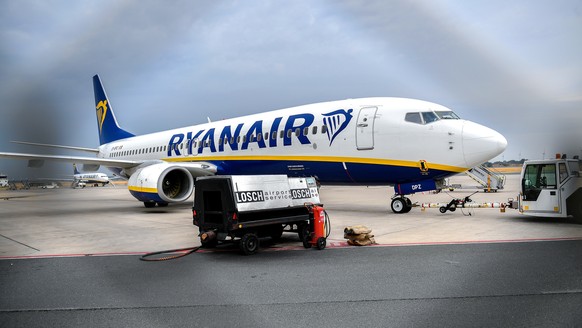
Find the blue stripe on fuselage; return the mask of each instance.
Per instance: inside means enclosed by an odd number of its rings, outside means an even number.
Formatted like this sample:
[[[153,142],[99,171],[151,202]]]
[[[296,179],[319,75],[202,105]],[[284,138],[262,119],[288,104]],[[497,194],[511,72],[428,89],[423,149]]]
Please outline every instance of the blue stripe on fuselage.
[[[421,172],[418,167],[410,167],[390,165],[351,163],[345,163],[347,172],[344,168],[343,163],[337,162],[299,161],[263,160],[229,160],[225,161],[208,161],[218,167],[217,175],[250,175],[273,174],[285,174],[289,176],[316,176],[321,183],[336,184],[382,185],[412,182],[423,180],[444,178],[458,173],[448,171],[431,169],[427,172]]]

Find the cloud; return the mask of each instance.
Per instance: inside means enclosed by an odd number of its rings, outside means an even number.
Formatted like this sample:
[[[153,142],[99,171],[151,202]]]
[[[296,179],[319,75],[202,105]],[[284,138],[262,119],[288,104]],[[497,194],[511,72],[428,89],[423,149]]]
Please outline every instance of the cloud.
[[[97,144],[91,75],[100,73],[120,123],[129,131],[140,134],[205,122],[208,115],[215,120],[320,101],[371,96],[394,96],[424,99],[448,106],[464,117],[497,129],[510,141],[505,158],[517,158],[519,153],[541,153],[540,148],[555,148],[561,144],[578,144],[579,134],[564,132],[566,127],[574,132],[580,119],[582,80],[581,5],[575,1],[538,2],[524,1],[505,2],[409,1],[298,1],[283,3],[268,1],[226,1],[216,2],[172,1],[108,1],[93,2],[50,1],[2,1],[0,5],[0,96],[3,116],[14,118],[0,122],[0,151],[23,151],[7,140],[38,138],[64,144],[93,147]]]

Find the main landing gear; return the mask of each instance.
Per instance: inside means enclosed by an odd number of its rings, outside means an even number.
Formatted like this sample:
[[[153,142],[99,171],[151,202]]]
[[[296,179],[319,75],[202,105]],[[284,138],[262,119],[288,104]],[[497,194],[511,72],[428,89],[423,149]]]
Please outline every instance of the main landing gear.
[[[397,214],[401,214],[408,213],[412,208],[412,203],[409,198],[406,197],[401,195],[395,195],[392,200],[391,204],[391,208],[393,212]]]

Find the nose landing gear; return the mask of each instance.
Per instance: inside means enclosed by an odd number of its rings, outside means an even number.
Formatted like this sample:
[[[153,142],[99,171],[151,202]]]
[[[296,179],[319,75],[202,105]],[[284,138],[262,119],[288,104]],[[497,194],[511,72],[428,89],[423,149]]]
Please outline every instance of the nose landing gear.
[[[391,203],[391,208],[393,212],[397,214],[401,214],[408,213],[412,208],[412,203],[409,198],[406,197],[401,195],[396,195],[393,199]]]

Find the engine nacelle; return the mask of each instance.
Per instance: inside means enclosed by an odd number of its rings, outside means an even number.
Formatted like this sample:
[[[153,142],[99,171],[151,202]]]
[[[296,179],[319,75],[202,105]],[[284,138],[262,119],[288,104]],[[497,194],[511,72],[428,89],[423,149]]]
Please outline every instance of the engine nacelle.
[[[147,205],[150,204],[155,205],[155,203],[161,204],[165,204],[173,202],[181,202],[187,200],[192,194],[194,187],[194,181],[192,176],[186,168],[167,163],[154,164],[137,169],[130,177],[128,181],[128,188],[131,194],[137,199]]]

